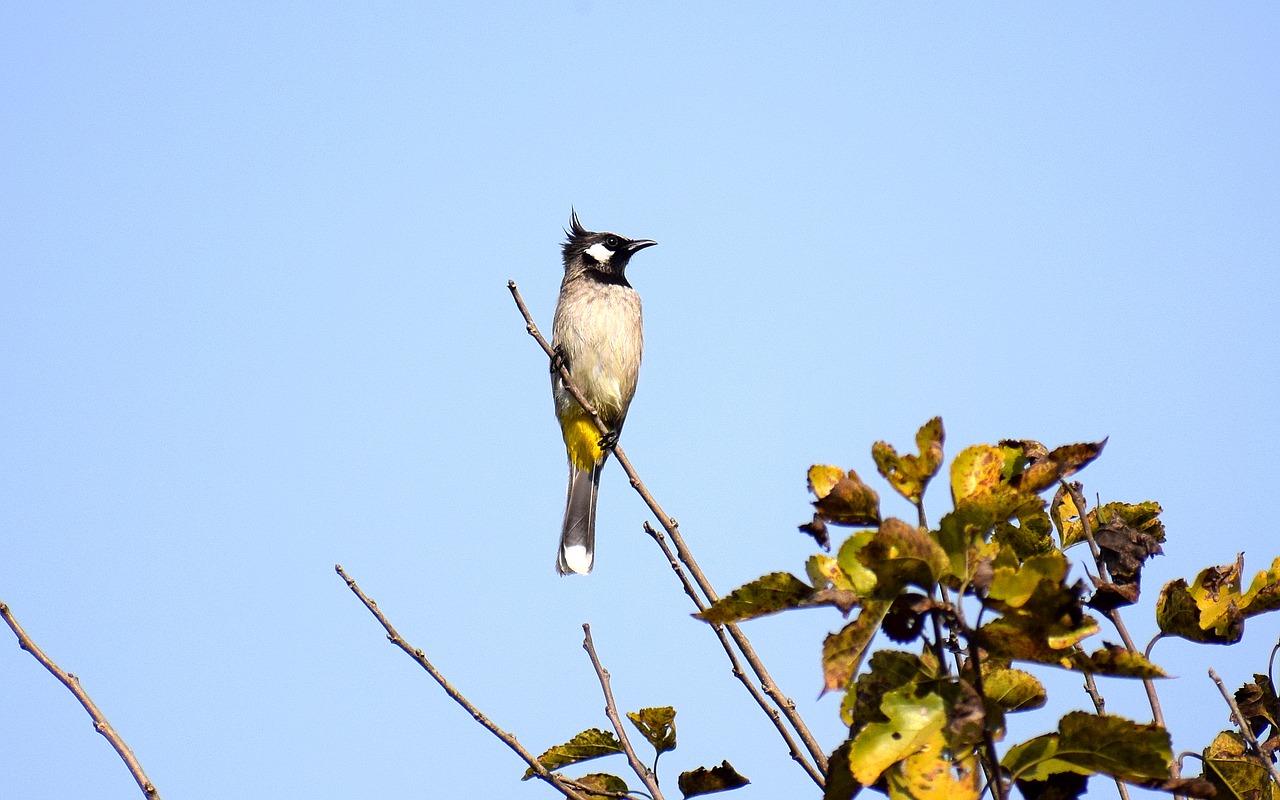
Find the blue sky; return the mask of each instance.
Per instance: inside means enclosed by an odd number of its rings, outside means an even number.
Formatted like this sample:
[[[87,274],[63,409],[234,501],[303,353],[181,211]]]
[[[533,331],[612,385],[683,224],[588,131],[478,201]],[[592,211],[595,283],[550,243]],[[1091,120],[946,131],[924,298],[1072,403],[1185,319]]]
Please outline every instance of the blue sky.
[[[572,204],[588,227],[659,240],[629,271],[646,304],[646,363],[622,443],[722,591],[774,569],[800,570],[812,547],[794,528],[810,514],[803,475],[817,461],[874,473],[869,445],[882,438],[905,448],[926,418],[944,416],[950,456],[972,443],[1027,437],[1054,444],[1111,437],[1104,456],[1080,475],[1090,497],[1162,501],[1170,538],[1128,623],[1145,643],[1158,586],[1245,553],[1250,575],[1277,555],[1267,506],[1280,475],[1270,438],[1276,422],[1280,239],[1280,12],[1266,4],[933,5],[575,4],[15,4],[3,12],[0,65],[0,596],[52,656],[80,677],[167,797],[551,797],[546,787],[516,782],[523,766],[389,644],[331,569],[339,561],[478,706],[536,751],[606,721],[579,627],[589,621],[623,707],[675,704],[681,746],[662,760],[668,776],[727,758],[754,782],[739,797],[803,796],[811,788],[741,688],[640,526],[647,513],[614,464],[603,477],[596,573],[562,580],[552,568],[566,473],[543,357],[525,333],[504,284],[515,278],[538,320],[548,328],[560,274],[558,244]],[[138,789],[68,693],[11,642],[0,651],[0,796],[134,798]],[[1180,678],[1163,688],[1177,750],[1201,748],[1228,720],[1204,669],[1214,663],[1232,685],[1263,669],[1280,621],[1260,617],[1233,651],[1163,642],[1154,656]],[[818,699],[820,639],[840,618],[816,611],[747,625],[769,666],[829,747],[840,741],[836,698]],[[1105,680],[1111,710],[1141,717],[1141,687]],[[1074,677],[1046,674],[1056,710],[1088,703]],[[1021,720],[1010,741],[1053,727],[1044,716]],[[886,513],[910,513],[882,486]],[[948,505],[941,485],[929,505],[935,519]]]

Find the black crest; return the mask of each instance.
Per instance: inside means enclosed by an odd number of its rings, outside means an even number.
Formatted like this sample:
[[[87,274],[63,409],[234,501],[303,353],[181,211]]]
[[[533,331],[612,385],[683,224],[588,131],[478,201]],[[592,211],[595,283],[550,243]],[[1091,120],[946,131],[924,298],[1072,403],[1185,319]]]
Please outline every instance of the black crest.
[[[576,210],[571,207],[571,216],[570,227],[564,231],[570,241],[583,239],[593,234],[594,232],[587,230],[581,223],[576,213]]]

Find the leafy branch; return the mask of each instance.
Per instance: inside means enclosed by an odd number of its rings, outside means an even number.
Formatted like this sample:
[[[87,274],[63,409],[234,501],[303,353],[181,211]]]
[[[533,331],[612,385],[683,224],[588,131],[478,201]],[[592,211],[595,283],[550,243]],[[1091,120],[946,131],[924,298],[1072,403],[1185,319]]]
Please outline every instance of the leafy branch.
[[[1015,785],[1026,798],[1077,798],[1093,775],[1110,777],[1126,799],[1129,784],[1189,797],[1246,796],[1270,781],[1280,743],[1280,703],[1268,672],[1235,693],[1233,715],[1242,733],[1224,732],[1200,756],[1205,766],[1202,777],[1182,779],[1164,722],[1155,682],[1168,676],[1132,640],[1119,610],[1138,601],[1144,561],[1161,553],[1165,536],[1158,503],[1109,503],[1088,509],[1079,484],[1066,480],[1100,455],[1106,441],[1049,448],[1029,439],[968,447],[952,460],[949,477],[953,508],[930,529],[923,502],[926,488],[943,466],[941,419],[933,419],[916,433],[917,454],[901,455],[884,441],[871,448],[878,472],[916,508],[917,525],[881,516],[879,495],[852,470],[817,464],[808,473],[815,514],[801,528],[824,549],[805,563],[807,582],[787,572],[772,572],[737,589],[697,615],[711,624],[735,623],[787,610],[832,605],[852,620],[822,643],[822,667],[827,690],[843,692],[840,714],[850,734],[831,756],[824,799],[847,800],[868,786],[899,800],[943,797],[972,800],[985,793],[1004,800]],[[1162,636],[1226,644],[1240,640],[1245,619],[1280,607],[1280,559],[1244,587],[1242,558],[1236,564],[1205,570],[1191,583],[1176,580],[1163,588],[1155,608]],[[1080,672],[1096,713],[1072,712],[1059,719],[1056,730],[996,752],[1005,732],[1004,716],[1043,707],[1047,697],[1043,684],[1016,662]],[[1154,721],[1143,724],[1107,714],[1096,675],[1137,679],[1146,689]],[[1085,571],[1093,586],[1068,580],[1072,566],[1064,551],[1087,542],[1095,572]],[[1091,611],[1111,623],[1123,643],[1088,651],[1084,641],[1101,630]],[[919,652],[869,649],[880,632],[899,645],[920,641]],[[856,529],[833,550],[832,526]],[[955,673],[947,665],[946,652],[956,657]],[[1040,496],[1057,486],[1052,504]]]

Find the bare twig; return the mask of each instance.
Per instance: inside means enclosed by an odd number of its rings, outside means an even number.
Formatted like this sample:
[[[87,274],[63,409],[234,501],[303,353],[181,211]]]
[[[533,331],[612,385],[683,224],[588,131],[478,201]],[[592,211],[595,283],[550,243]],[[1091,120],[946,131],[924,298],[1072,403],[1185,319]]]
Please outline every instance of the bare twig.
[[[429,661],[422,650],[414,647],[404,640],[377,606],[376,602],[367,596],[340,565],[335,565],[335,570],[349,588],[361,601],[387,632],[387,638],[417,662],[441,687],[450,697],[467,711],[472,717],[512,750],[528,765],[535,775],[551,785],[569,800],[587,800],[584,794],[578,792],[560,776],[544,767],[541,762],[521,745],[514,735],[507,733],[490,720],[458,691]]]
[[[655,774],[639,757],[630,743],[616,706],[612,692],[609,672],[601,664],[594,646],[589,624],[583,623],[584,637],[583,646],[589,656],[600,683],[606,703],[605,711],[614,728],[624,752],[633,771],[646,787],[654,800],[663,800]]]
[[[35,643],[18,622],[7,605],[0,601],[0,614],[16,636],[21,649],[28,652],[55,677],[69,689],[91,717],[95,730],[106,738],[122,759],[145,796],[153,800],[159,800],[160,794],[148,778],[132,750],[107,720],[81,685],[78,677],[62,669]]]
[[[1092,702],[1098,714],[1105,714],[1105,700],[1098,690],[1092,672],[1084,672],[1084,687]]]
[[[745,673],[723,625],[712,624],[713,629],[730,662],[733,676],[742,683],[745,689],[773,723],[787,745],[791,758],[799,764],[820,788],[824,785],[823,775],[802,753],[784,722],[778,709],[770,705],[767,699]],[[700,611],[704,611],[708,606],[698,593],[667,543],[662,532],[656,530],[646,521],[643,528],[657,543],[667,558],[671,567],[681,582],[687,595],[691,598]]]
[[[1280,787],[1280,769],[1262,750],[1247,720],[1240,710],[1233,696],[1215,670],[1210,668],[1207,673],[1215,683],[1231,711],[1234,722],[1248,742],[1266,766],[1273,780]]]
[[[736,625],[730,624],[725,627],[760,682],[763,690],[774,702],[796,732],[821,772],[825,775],[828,760],[823,750],[796,709],[795,703],[780,691],[746,637]],[[686,545],[678,529],[678,522],[664,511],[643,482],[620,446],[614,444],[612,452],[629,479],[631,484],[655,516],[671,540],[677,555],[689,572],[709,603],[714,603],[718,596]],[[611,431],[599,416],[573,380],[566,366],[555,359],[555,351],[539,331],[514,282],[509,280],[508,287],[518,308],[526,322],[526,330],[541,347],[553,364],[559,363],[559,374],[566,388],[591,418],[603,436]]]

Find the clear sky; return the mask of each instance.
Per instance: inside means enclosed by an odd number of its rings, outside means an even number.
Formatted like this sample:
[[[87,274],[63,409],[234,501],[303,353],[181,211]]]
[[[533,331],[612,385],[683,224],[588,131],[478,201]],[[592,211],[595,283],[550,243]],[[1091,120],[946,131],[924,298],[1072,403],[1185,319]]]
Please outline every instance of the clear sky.
[[[1271,3],[1025,4],[612,4],[582,1],[550,4],[362,3],[8,3],[0,19],[0,596],[52,656],[80,677],[168,798],[551,797],[549,788],[516,782],[524,766],[394,649],[332,571],[337,561],[479,706],[536,752],[606,720],[579,626],[588,620],[623,707],[675,704],[681,746],[661,762],[673,795],[675,772],[728,759],[754,782],[739,798],[812,797],[810,785],[742,690],[641,526],[647,512],[614,464],[603,477],[596,572],[586,579],[557,577],[553,566],[566,472],[543,356],[526,334],[504,283],[515,278],[538,320],[548,328],[560,275],[559,244],[573,204],[586,226],[660,241],[634,259],[629,275],[645,300],[646,363],[622,443],[722,591],[778,568],[799,571],[813,544],[794,528],[810,516],[804,473],[816,461],[874,474],[869,445],[884,438],[905,448],[926,418],[944,416],[950,456],[967,444],[1028,437],[1052,445],[1111,436],[1104,456],[1080,475],[1091,498],[1162,501],[1170,537],[1129,624],[1145,643],[1159,585],[1245,553],[1250,576],[1280,552],[1273,530],[1280,242],[1280,13]],[[0,798],[135,798],[138,789],[72,697],[3,633],[0,637]],[[1162,687],[1177,749],[1200,749],[1228,720],[1205,666],[1237,685],[1264,667],[1280,618],[1258,617],[1233,651],[1162,642],[1153,657],[1180,678]],[[836,697],[818,699],[820,637],[842,623],[831,611],[747,623],[766,662],[830,748],[841,740]],[[1058,712],[1088,704],[1075,676],[1044,671]],[[1141,686],[1106,680],[1110,709],[1142,718]],[[1012,739],[1051,728],[1046,714],[1021,719]],[[910,513],[881,483],[887,514]],[[935,519],[950,504],[940,483],[930,505]]]

